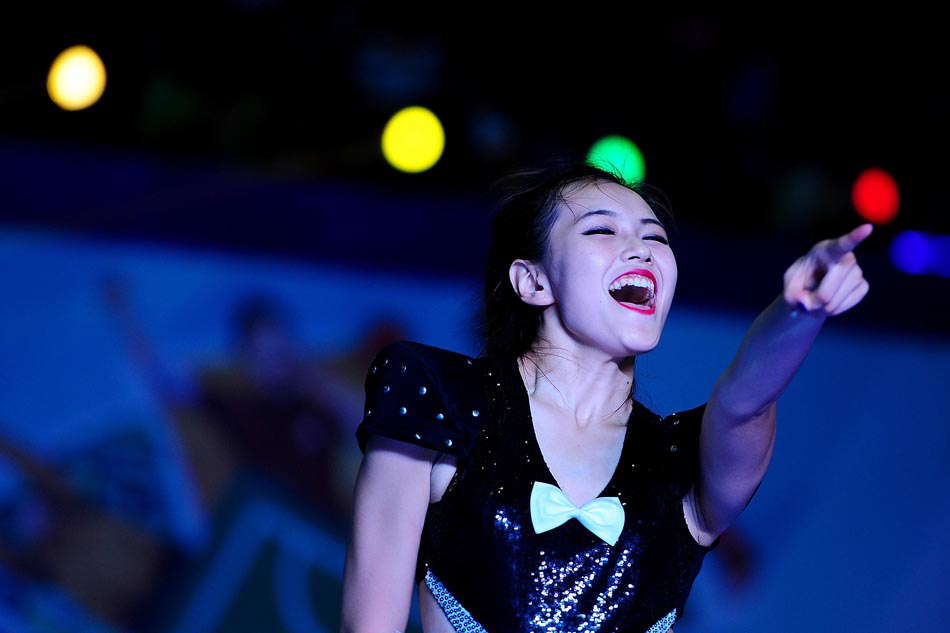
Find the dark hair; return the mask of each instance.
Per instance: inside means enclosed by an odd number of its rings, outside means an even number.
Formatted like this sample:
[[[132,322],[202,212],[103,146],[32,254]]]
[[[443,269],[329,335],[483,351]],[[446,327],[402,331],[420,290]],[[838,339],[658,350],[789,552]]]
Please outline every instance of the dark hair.
[[[600,182],[619,184],[640,195],[664,224],[672,230],[675,226],[666,196],[657,188],[641,181],[628,182],[615,170],[608,171],[585,162],[569,162],[559,161],[543,167],[517,171],[497,181],[494,188],[501,190],[501,198],[495,210],[491,228],[491,242],[486,267],[482,320],[480,327],[483,344],[482,355],[502,359],[513,359],[535,349],[541,322],[541,308],[524,303],[511,286],[509,275],[510,264],[516,259],[542,261],[548,252],[550,231],[557,217],[558,204],[565,202],[566,195],[583,185]]]

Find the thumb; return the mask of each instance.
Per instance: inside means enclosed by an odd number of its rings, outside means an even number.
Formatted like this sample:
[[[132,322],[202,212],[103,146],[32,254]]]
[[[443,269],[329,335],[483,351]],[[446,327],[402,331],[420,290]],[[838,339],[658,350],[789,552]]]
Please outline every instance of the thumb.
[[[807,274],[807,267],[800,259],[790,268],[786,277],[786,281],[783,295],[787,304],[792,307],[797,307],[806,311],[812,310],[815,306],[811,296],[811,288],[806,288],[805,284],[811,276]]]

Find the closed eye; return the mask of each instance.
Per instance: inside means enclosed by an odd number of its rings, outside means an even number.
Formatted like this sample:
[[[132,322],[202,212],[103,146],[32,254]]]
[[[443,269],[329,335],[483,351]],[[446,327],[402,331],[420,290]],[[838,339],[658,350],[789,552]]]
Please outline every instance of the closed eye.
[[[583,235],[602,234],[607,234],[611,235],[615,233],[612,229],[605,227],[596,227],[583,232]],[[651,235],[644,238],[645,239],[654,239],[664,244],[669,244],[667,239],[659,235]]]

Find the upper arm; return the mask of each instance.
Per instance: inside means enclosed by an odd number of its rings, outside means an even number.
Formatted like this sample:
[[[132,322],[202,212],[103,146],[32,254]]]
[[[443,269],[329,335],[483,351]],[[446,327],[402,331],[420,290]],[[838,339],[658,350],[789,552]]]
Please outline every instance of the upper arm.
[[[371,436],[367,443],[367,449],[356,481],[352,528],[347,550],[343,586],[341,625],[344,632],[389,633],[396,630],[405,630],[409,613],[420,540],[429,502],[431,469],[436,453],[430,449],[379,436]]]
[[[765,474],[773,451],[775,435],[776,403],[772,403],[764,409],[750,416],[736,416],[721,406],[714,393],[707,404],[702,422],[699,451],[700,473],[697,487],[691,492],[694,517],[701,526],[701,532],[713,539],[726,530],[747,505],[758,488]]]

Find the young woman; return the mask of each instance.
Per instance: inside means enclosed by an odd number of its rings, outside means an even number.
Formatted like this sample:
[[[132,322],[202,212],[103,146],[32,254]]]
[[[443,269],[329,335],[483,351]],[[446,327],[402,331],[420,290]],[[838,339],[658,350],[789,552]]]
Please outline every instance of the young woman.
[[[382,349],[367,374],[365,415],[356,434],[365,455],[356,486],[352,534],[347,553],[342,606],[342,630],[347,633],[392,633],[406,626],[414,582],[418,584],[424,633],[622,631],[663,633],[678,620],[704,557],[751,499],[766,471],[773,448],[777,400],[804,359],[825,318],[853,308],[869,290],[852,250],[872,232],[868,223],[839,238],[820,242],[785,272],[783,292],[757,318],[705,404],[661,418],[633,398],[636,358],[657,346],[673,300],[678,270],[667,230],[668,214],[650,187],[630,184],[586,164],[523,172],[511,180],[518,188],[503,201],[496,217],[486,279],[485,350],[479,359],[405,340]]]

